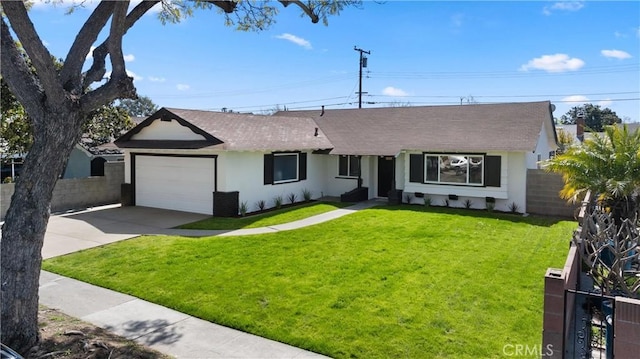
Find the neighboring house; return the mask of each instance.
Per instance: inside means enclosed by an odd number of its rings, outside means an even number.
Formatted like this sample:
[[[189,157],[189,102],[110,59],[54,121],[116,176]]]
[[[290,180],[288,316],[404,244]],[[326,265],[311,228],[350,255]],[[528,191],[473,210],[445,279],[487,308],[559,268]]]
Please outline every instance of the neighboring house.
[[[64,170],[62,178],[66,179],[75,178],[84,178],[92,176],[104,176],[104,162],[110,162],[123,161],[125,152],[118,148],[112,143],[108,144],[104,144],[99,146],[91,147],[81,144],[76,144],[70,155],[66,166]]]
[[[449,198],[451,205],[461,207],[467,198],[478,208],[484,208],[487,201],[494,203],[496,209],[507,210],[513,202],[521,209],[526,208],[526,188],[527,168],[537,168],[537,162],[548,158],[558,148],[550,102],[478,105],[405,107],[285,112],[267,116],[163,108],[117,140],[116,145],[125,149],[125,172],[124,201],[131,204],[219,215],[236,215],[239,203],[246,203],[249,211],[257,210],[256,203],[264,200],[272,208],[274,198],[294,194],[300,199],[303,190],[311,191],[313,197],[339,196],[356,189],[367,198],[410,195],[417,201],[426,196],[438,204]]]
[[[590,139],[593,138],[594,132],[585,132],[583,126],[582,131],[579,124],[557,124],[555,129],[559,132],[560,130],[564,131],[572,136],[578,140],[580,140],[580,135],[582,135],[582,140]],[[640,123],[621,123],[620,125],[626,125],[629,132],[633,132],[639,128],[640,128]],[[604,133],[602,132],[595,132],[601,135]]]
[[[124,151],[116,146],[113,142],[94,146],[91,139],[87,137],[83,137],[79,143],[75,146],[70,155],[66,166],[63,172],[62,179],[79,178],[84,178],[92,176],[104,176],[104,162],[115,162],[124,160]],[[136,125],[142,122],[147,117],[131,117],[131,119]]]

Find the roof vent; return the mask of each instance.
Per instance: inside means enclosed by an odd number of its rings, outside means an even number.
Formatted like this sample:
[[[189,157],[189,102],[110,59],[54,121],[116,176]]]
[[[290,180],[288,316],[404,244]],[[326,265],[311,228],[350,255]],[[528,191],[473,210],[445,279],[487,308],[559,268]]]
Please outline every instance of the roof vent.
[[[318,127],[315,127],[315,129],[314,136],[317,137],[319,135],[318,130],[319,130]]]
[[[325,112],[324,107],[326,106],[322,105],[321,108],[321,112],[320,116],[323,116]]]

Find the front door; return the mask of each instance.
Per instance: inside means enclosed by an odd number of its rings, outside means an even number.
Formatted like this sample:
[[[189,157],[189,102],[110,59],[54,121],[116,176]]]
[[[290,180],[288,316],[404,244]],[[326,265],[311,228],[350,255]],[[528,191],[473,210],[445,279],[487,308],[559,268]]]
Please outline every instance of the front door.
[[[378,157],[378,197],[388,197],[389,190],[395,189],[395,172],[394,174],[395,166],[395,157]]]

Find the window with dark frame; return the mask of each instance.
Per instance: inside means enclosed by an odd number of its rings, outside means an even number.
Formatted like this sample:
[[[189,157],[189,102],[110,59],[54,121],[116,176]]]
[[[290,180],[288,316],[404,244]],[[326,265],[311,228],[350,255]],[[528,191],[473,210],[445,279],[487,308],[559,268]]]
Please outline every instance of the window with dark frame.
[[[359,157],[354,155],[339,155],[338,171],[338,175],[342,177],[358,177],[360,174],[360,164]]]
[[[449,184],[460,185],[482,186],[484,175],[484,156],[480,155],[456,154],[427,154],[425,157],[425,175],[424,173],[425,183]]]
[[[273,183],[280,183],[287,182],[298,181],[298,173],[299,175],[298,166],[299,161],[298,159],[299,153],[278,153],[273,155]]]

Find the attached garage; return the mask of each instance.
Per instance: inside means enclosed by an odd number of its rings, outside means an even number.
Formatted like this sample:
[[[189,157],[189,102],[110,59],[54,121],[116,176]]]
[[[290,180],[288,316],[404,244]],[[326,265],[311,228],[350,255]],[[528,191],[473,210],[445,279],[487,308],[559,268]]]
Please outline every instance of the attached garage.
[[[215,190],[216,160],[215,156],[176,156],[141,154],[132,154],[133,173],[135,193],[135,205],[142,206],[167,209],[206,214],[213,214],[213,194]]]

